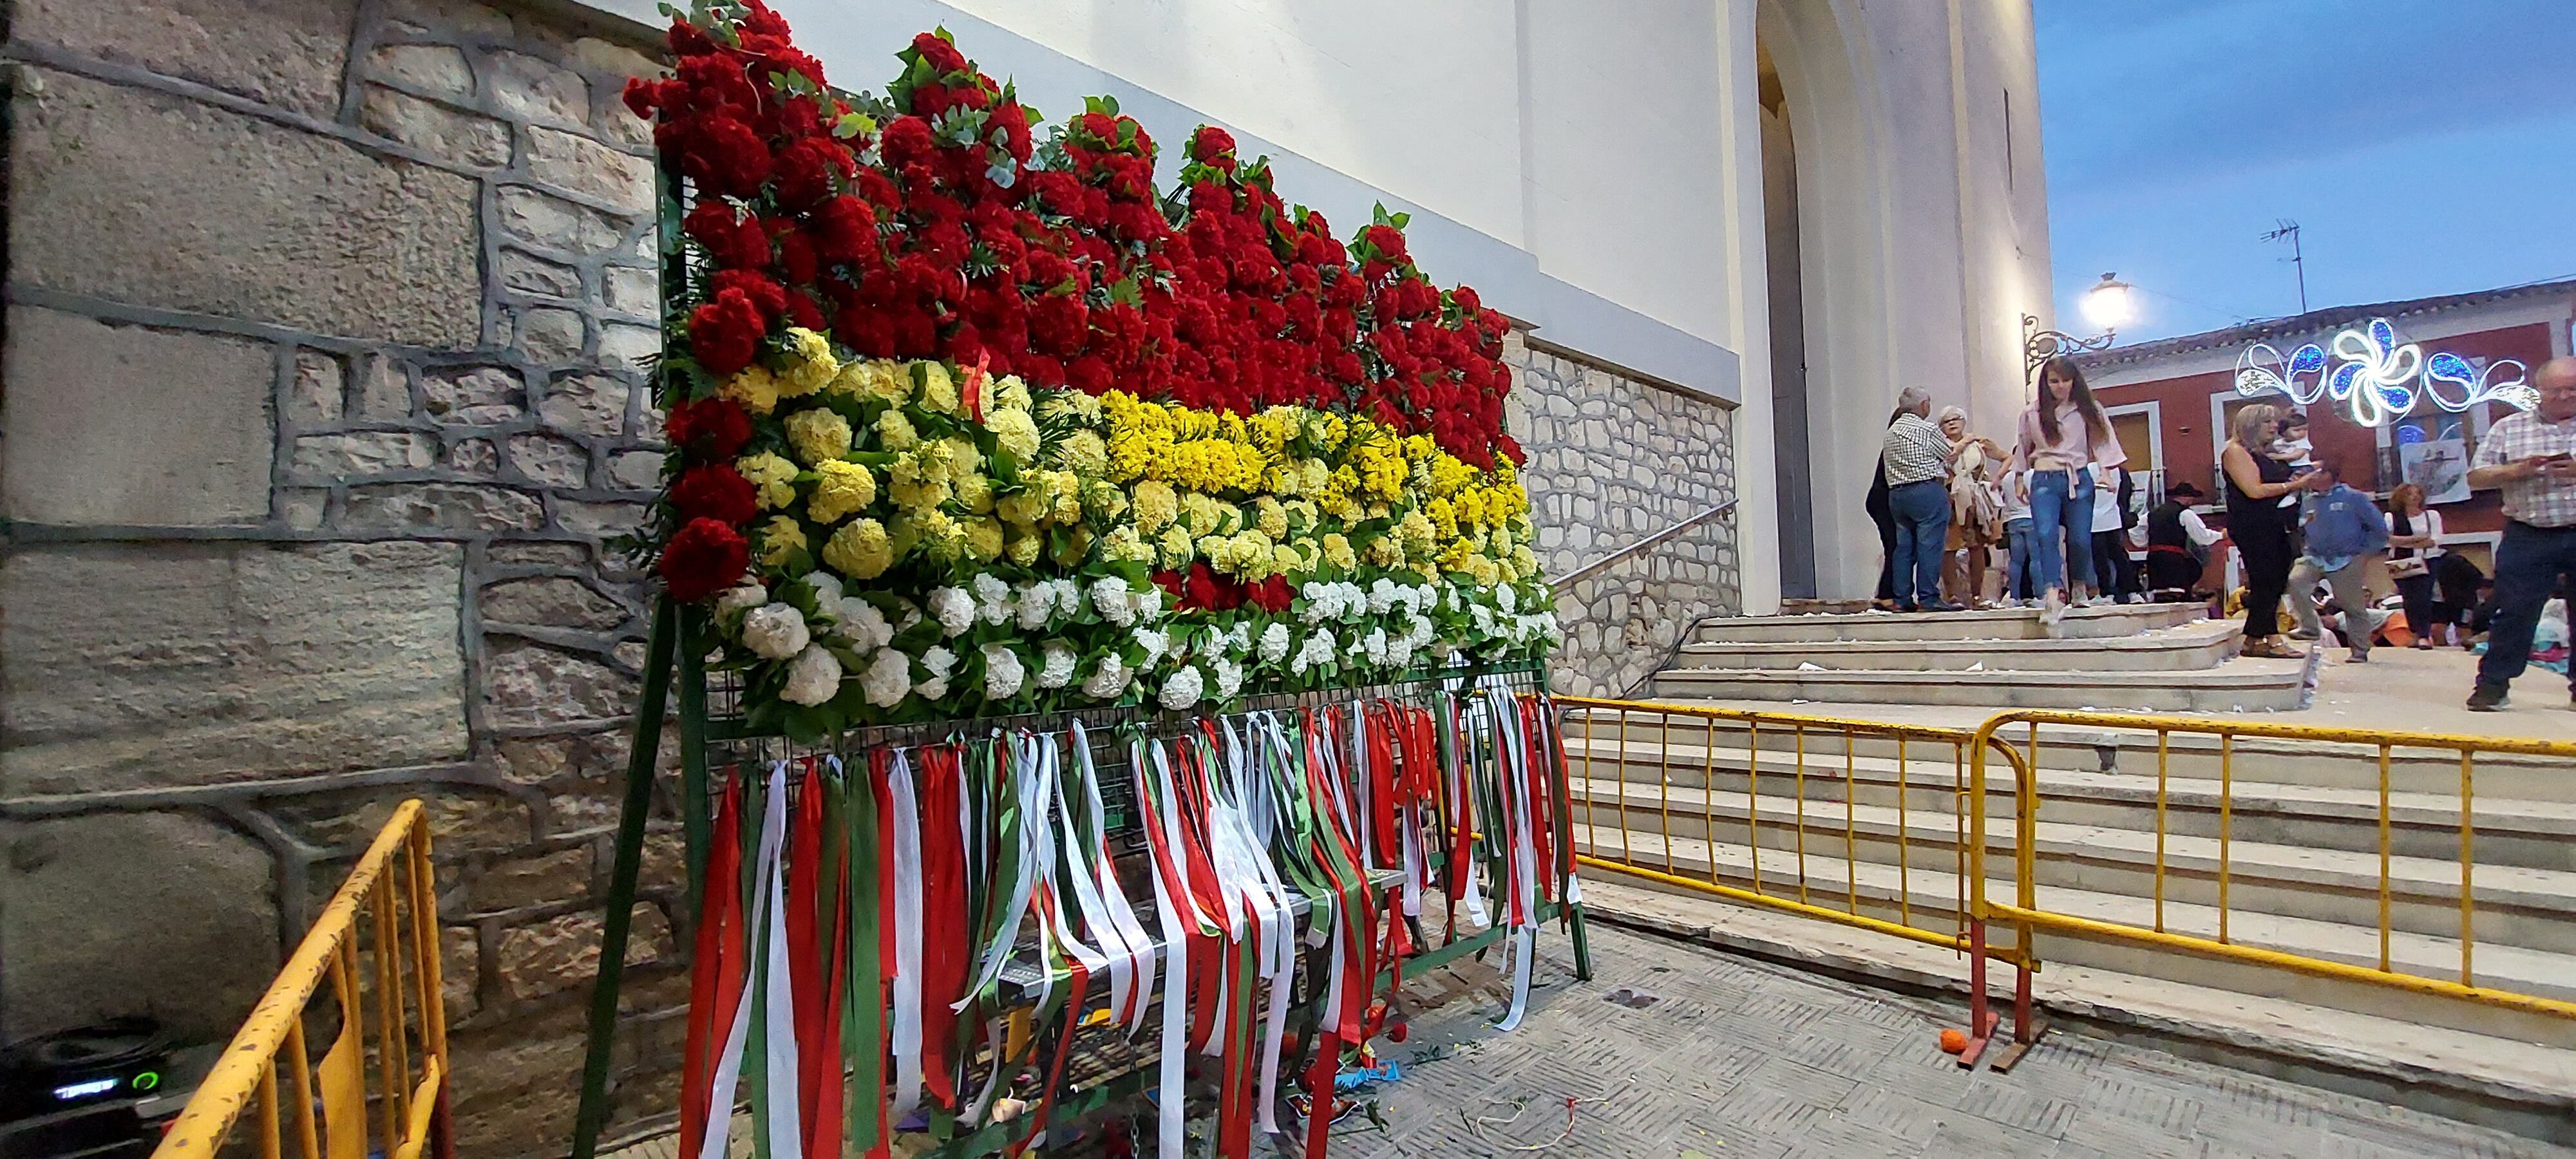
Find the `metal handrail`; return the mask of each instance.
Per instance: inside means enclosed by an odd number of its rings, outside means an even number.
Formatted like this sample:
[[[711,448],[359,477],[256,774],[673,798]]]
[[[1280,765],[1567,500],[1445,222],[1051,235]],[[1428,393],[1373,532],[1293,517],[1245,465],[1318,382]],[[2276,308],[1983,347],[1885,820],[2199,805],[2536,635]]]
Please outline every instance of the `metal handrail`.
[[[1683,531],[1730,511],[1738,505],[1738,498],[1731,498],[1643,538],[1636,542],[1616,550],[1557,579],[1554,585],[1560,590],[1589,577],[1610,565],[1669,539]]]

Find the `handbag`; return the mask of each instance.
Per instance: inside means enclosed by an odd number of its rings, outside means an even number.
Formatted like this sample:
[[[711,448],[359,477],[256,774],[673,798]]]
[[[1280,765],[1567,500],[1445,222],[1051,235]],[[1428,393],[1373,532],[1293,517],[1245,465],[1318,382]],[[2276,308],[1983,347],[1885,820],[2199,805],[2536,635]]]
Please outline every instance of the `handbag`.
[[[2410,556],[2405,558],[2391,559],[2388,564],[2388,572],[2395,580],[2429,575],[2429,564],[2420,556]]]

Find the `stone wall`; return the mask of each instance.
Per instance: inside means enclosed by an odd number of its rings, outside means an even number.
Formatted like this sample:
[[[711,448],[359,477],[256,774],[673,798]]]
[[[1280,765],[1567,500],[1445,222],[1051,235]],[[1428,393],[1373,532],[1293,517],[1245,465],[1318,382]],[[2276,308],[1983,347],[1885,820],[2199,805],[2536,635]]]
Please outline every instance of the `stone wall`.
[[[1522,473],[1538,528],[1538,555],[1548,575],[1561,577],[1737,495],[1733,458],[1733,409],[1700,396],[1633,377],[1615,368],[1526,343],[1516,332],[1504,355],[1515,373],[1508,423],[1529,453]],[[1558,592],[1558,614],[1565,638],[1553,661],[1553,686],[1567,695],[1617,696],[1655,670],[1680,633],[1704,616],[1741,612],[1740,568],[1733,513],[1710,519]]]
[[[649,134],[617,101],[644,55],[531,9],[446,0],[18,0],[10,6],[6,331],[0,338],[0,510],[10,522],[0,601],[0,1039],[142,1010],[196,1041],[226,1037],[378,824],[406,796],[432,802],[465,1155],[559,1153],[567,1136],[643,630],[639,589],[601,545],[638,519],[661,463],[641,363],[659,348]],[[677,842],[656,832],[634,954],[621,1115],[667,1109],[682,969]]]

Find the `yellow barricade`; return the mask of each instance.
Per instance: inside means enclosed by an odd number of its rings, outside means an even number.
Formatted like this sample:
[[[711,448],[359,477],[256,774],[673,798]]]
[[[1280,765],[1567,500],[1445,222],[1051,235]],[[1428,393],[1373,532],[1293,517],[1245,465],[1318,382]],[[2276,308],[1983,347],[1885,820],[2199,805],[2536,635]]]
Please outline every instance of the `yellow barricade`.
[[[1975,734],[1968,847],[1972,912],[1978,919],[2018,930],[2017,944],[2027,948],[2035,931],[2111,940],[2478,1003],[2553,1018],[2576,1019],[2576,1003],[2478,985],[2476,970],[2476,829],[2473,812],[2479,755],[2542,755],[2576,762],[2576,743],[2261,722],[2050,710],[2012,710],[1991,717]],[[2378,962],[2373,966],[2326,959],[2283,948],[2243,945],[2231,936],[2229,894],[2239,739],[2279,740],[2345,746],[2354,760],[2376,759],[2378,898]],[[2036,772],[2042,725],[2152,733],[2157,755],[2153,925],[2140,926],[2051,911],[2038,901],[2040,795]],[[2457,756],[2458,966],[2456,979],[2405,972],[2392,967],[2391,754],[2408,750]],[[2166,929],[2168,802],[2176,735],[2215,738],[2217,763],[2216,918],[2212,937]],[[1985,798],[1990,789],[1985,753],[2013,753],[2016,740],[2024,749],[2009,765],[2018,808],[2010,902],[1986,896]],[[2027,1042],[2031,1036],[2026,972],[2036,961],[2025,962],[2015,1037]]]
[[[156,1159],[196,1159],[221,1153],[239,1120],[249,1113],[262,1159],[280,1159],[290,1131],[299,1159],[411,1159],[424,1153],[448,1159],[452,1147],[447,1104],[449,1078],[434,874],[423,804],[415,799],[401,804],[321,913],[154,1153]],[[331,1041],[317,1060],[309,1050],[307,1027]],[[329,999],[315,1001],[327,980]]]

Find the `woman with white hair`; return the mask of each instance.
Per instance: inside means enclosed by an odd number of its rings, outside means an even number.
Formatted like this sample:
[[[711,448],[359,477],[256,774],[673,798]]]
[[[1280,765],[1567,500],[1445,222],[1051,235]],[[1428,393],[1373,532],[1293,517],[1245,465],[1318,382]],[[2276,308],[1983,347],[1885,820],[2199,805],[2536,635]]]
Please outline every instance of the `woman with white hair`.
[[[1955,405],[1942,407],[1936,423],[1951,448],[1952,467],[1948,486],[1952,517],[1944,551],[1945,566],[1944,589],[1949,602],[1964,606],[1984,606],[1983,592],[1992,547],[2003,541],[2004,527],[1992,485],[2004,453],[1993,440],[1968,434],[1965,410]]]
[[[1906,387],[1898,398],[1894,415],[1883,438],[1881,459],[1886,476],[1890,509],[1896,523],[1897,543],[1890,562],[1898,611],[1960,611],[1940,598],[1941,565],[1951,514],[1947,476],[1959,450],[1930,420],[1930,395],[1919,387]]]

